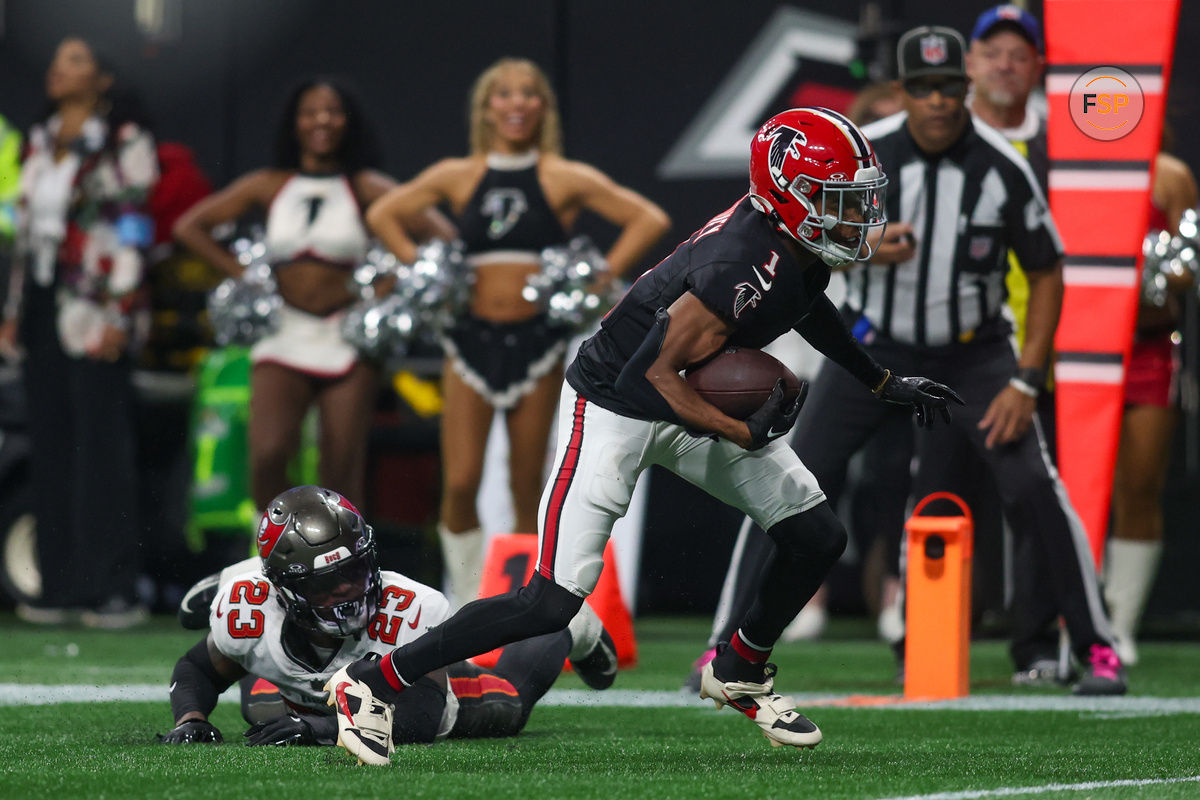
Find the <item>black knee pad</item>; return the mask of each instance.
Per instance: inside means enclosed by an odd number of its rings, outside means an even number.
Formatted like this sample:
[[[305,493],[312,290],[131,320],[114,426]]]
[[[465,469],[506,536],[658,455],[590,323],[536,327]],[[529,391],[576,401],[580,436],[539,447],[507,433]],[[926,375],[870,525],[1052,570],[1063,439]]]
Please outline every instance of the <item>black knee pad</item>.
[[[831,509],[828,502],[823,502],[813,508],[786,518],[770,528],[767,532],[775,543],[778,552],[789,558],[809,558],[816,557],[835,562],[847,547],[848,538],[846,530]]]
[[[582,606],[583,599],[544,577],[539,573],[535,573],[527,584],[517,592],[518,601],[522,604],[522,616],[526,619],[531,631],[531,636],[555,632],[564,629]]]

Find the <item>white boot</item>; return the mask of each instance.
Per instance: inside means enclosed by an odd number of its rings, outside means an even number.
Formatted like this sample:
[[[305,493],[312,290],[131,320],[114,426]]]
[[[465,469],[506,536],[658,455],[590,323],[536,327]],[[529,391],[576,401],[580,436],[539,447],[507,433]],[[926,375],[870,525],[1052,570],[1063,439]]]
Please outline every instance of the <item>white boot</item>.
[[[1155,579],[1162,550],[1162,542],[1114,538],[1109,541],[1105,570],[1105,597],[1115,638],[1114,647],[1122,663],[1128,666],[1136,664],[1138,659],[1135,639],[1141,616]]]
[[[446,576],[446,588],[453,611],[477,598],[481,582],[484,557],[484,533],[478,528],[462,532],[452,532],[439,523],[438,532],[441,543]]]

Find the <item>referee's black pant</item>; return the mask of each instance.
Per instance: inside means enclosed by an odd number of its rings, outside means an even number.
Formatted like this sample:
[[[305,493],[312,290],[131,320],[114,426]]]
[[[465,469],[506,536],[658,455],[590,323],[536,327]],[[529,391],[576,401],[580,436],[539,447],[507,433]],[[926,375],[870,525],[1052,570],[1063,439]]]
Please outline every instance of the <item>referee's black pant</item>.
[[[880,339],[864,347],[880,364],[905,377],[919,375],[949,385],[967,404],[952,407],[952,424],[946,427],[940,418],[935,428],[917,432],[918,470],[912,487],[916,498],[960,485],[953,472],[959,460],[952,458],[965,439],[978,452],[994,477],[1018,549],[1026,544],[1040,553],[1045,573],[1044,584],[1030,589],[1048,594],[1065,621],[1074,653],[1086,664],[1091,644],[1111,645],[1111,631],[1102,600],[1087,538],[1047,452],[1038,420],[1019,441],[986,449],[987,431],[977,427],[993,398],[1006,387],[1017,366],[1012,343],[1004,338],[936,348],[922,348]],[[811,385],[809,395],[798,421],[793,446],[825,491],[835,497],[840,493],[847,462],[894,415],[910,415],[908,410],[880,401],[840,366],[826,361]],[[729,576],[738,584],[726,587],[726,595],[743,596],[748,584],[755,584],[773,550],[760,537],[752,536]],[[744,610],[735,599],[730,628],[735,630]],[[907,481],[907,475],[897,475],[896,482]]]

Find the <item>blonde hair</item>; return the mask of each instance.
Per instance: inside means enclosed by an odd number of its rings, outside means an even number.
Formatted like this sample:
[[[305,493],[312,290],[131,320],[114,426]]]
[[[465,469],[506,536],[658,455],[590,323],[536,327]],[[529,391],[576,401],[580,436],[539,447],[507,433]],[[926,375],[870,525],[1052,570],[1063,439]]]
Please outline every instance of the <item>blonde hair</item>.
[[[536,91],[544,105],[543,115],[536,143],[537,149],[544,153],[562,154],[561,123],[556,97],[544,72],[531,60],[507,57],[499,60],[490,66],[477,78],[470,95],[469,119],[470,130],[469,145],[472,155],[485,154],[491,150],[495,133],[492,125],[485,116],[491,93],[501,73],[511,68],[520,68],[528,71],[533,77]]]

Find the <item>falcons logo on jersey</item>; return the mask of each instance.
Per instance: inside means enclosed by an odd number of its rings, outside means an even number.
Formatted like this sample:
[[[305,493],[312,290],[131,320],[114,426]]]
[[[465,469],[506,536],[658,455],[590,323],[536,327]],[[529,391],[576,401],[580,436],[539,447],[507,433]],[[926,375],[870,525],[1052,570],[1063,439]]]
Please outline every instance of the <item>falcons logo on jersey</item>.
[[[733,302],[733,310],[734,318],[738,319],[743,311],[748,308],[754,309],[762,298],[762,294],[750,282],[742,282],[735,287],[735,294]]]
[[[769,149],[768,160],[771,175],[778,188],[782,191],[786,191],[791,181],[785,176],[783,168],[789,156],[798,160],[802,157],[799,148],[807,143],[807,139],[804,133],[788,126],[780,126],[770,133],[772,141]],[[794,174],[795,170],[789,173]]]

